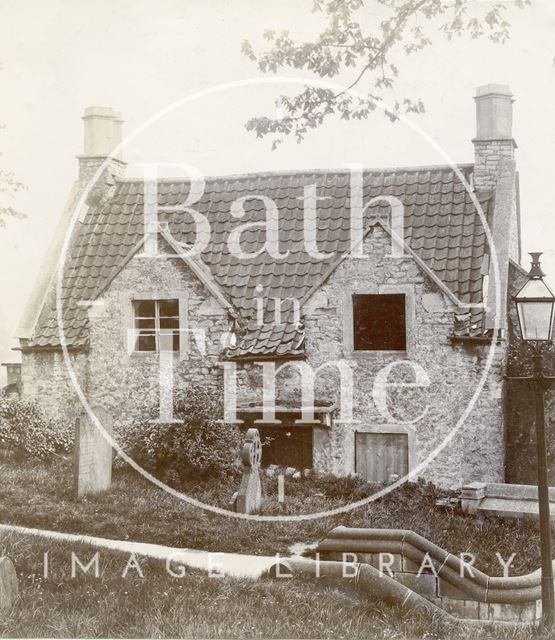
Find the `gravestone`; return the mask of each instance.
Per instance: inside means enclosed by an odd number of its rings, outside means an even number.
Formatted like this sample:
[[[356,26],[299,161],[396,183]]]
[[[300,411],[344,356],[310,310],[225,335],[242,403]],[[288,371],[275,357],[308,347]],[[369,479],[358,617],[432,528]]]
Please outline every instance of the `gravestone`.
[[[285,502],[285,477],[282,473],[278,477],[278,503],[282,504],[282,506]]]
[[[7,557],[0,557],[0,610],[8,611],[11,608],[18,594],[18,581],[16,572],[12,561]]]
[[[252,428],[247,431],[244,445],[242,451],[243,475],[236,499],[235,508],[238,513],[243,513],[248,514],[259,509],[262,503],[263,493],[263,487],[260,467],[262,448],[259,432],[256,428]]]
[[[102,433],[91,420],[85,411],[77,418],[74,451],[74,469],[75,489],[78,497],[100,493],[110,488],[112,468],[112,446]],[[92,407],[92,411],[107,432],[112,436],[112,420],[108,413],[100,407]]]
[[[275,476],[278,471],[278,466],[274,464],[270,464],[266,469],[266,476],[271,478]]]
[[[460,496],[462,510],[468,513],[473,513],[479,516],[488,515],[498,517],[515,518],[526,517],[537,518],[539,513],[538,502],[538,488],[534,485],[524,485],[501,483],[489,483],[473,482],[463,486]],[[555,487],[549,487],[549,494],[551,520],[555,520]]]

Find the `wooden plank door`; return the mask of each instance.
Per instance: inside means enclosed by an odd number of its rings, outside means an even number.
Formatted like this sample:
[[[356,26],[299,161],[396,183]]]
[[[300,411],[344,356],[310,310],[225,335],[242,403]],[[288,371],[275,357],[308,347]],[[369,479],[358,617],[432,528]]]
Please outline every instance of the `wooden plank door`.
[[[355,437],[355,471],[369,482],[380,483],[387,482],[393,474],[402,477],[408,473],[408,435],[401,433],[366,433],[356,432]]]

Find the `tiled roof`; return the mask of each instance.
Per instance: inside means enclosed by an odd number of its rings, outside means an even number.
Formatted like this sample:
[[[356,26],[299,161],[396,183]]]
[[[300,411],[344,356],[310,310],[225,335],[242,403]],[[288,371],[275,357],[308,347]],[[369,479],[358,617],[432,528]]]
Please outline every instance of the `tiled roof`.
[[[350,174],[342,171],[317,172],[267,173],[206,179],[204,194],[193,208],[208,218],[212,232],[211,242],[200,256],[224,294],[236,310],[243,329],[236,347],[230,350],[230,355],[300,355],[303,348],[302,326],[295,326],[289,313],[282,327],[255,327],[257,297],[302,300],[331,269],[338,256],[347,253],[350,245]],[[363,203],[376,196],[390,195],[401,199],[405,209],[405,242],[462,302],[481,303],[482,265],[487,246],[485,231],[470,196],[451,167],[366,171],[363,176]],[[126,180],[117,183],[114,194],[100,209],[90,208],[76,232],[65,269],[63,293],[64,325],[67,344],[74,347],[87,346],[87,311],[78,301],[95,299],[140,244],[143,234],[143,181]],[[280,251],[290,251],[286,259],[275,259],[265,251],[253,259],[243,260],[231,254],[227,243],[230,230],[236,226],[265,219],[265,209],[262,200],[250,199],[244,203],[245,217],[237,220],[230,215],[230,204],[240,198],[258,194],[272,198],[279,211]],[[337,255],[320,261],[306,253],[303,237],[303,187],[316,184],[318,200],[317,237],[319,251]],[[59,345],[55,308],[51,300],[42,313],[29,346],[43,347]],[[191,244],[194,240],[190,214],[160,211],[159,220],[167,223],[176,241]],[[179,207],[189,194],[189,182],[176,180],[159,182],[159,207]],[[252,228],[242,233],[242,249],[248,253],[263,247],[265,230]],[[389,206],[376,203],[367,210],[368,219],[388,214]],[[491,205],[491,196],[485,195],[479,199],[487,215]],[[467,180],[471,180],[472,166],[463,164],[460,168]]]

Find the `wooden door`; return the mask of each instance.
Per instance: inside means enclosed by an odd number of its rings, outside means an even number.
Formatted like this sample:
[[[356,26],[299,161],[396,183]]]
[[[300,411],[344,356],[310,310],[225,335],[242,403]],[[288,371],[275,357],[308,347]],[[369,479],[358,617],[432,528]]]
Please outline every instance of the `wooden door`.
[[[355,437],[355,471],[369,482],[380,483],[387,482],[393,474],[402,477],[408,473],[408,435],[401,433],[364,433],[356,432]]]

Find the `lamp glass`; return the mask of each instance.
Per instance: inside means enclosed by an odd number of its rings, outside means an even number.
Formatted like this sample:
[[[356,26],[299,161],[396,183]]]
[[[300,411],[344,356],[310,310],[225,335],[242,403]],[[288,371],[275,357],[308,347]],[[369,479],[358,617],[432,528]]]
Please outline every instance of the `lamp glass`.
[[[552,339],[554,314],[555,298],[548,286],[544,283],[542,279],[530,279],[516,296],[516,303],[522,339],[528,341],[548,341]]]

